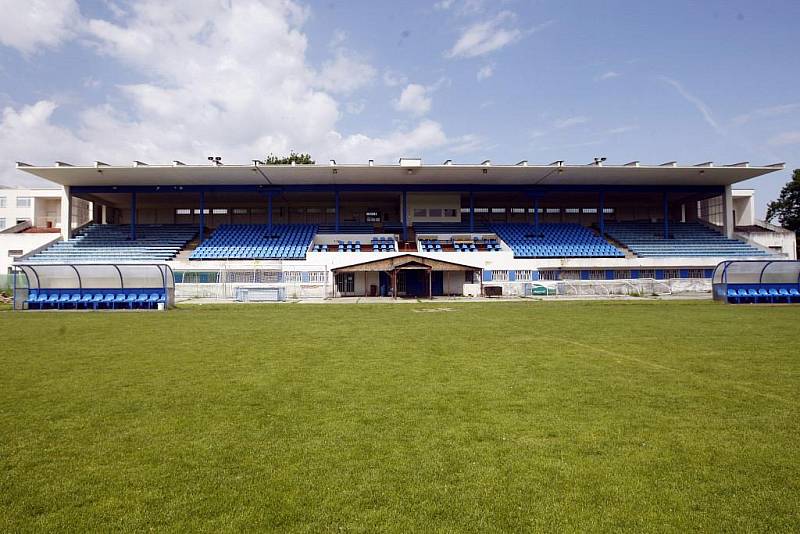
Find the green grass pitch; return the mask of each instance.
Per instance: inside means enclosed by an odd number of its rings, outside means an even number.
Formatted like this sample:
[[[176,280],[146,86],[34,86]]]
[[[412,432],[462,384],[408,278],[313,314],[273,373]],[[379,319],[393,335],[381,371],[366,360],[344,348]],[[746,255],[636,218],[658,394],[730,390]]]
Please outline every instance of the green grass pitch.
[[[0,531],[379,531],[673,531],[800,531],[800,306],[727,306],[708,302],[610,302],[427,303],[388,305],[246,305],[184,306],[167,313],[0,313]]]

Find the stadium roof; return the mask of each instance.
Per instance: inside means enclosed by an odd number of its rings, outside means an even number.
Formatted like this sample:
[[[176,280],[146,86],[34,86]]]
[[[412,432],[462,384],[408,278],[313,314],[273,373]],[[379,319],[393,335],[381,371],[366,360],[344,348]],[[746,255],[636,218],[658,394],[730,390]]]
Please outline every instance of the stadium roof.
[[[750,166],[747,162],[718,166],[708,162],[695,165],[679,165],[674,162],[657,165],[640,165],[638,161],[620,165],[606,165],[600,158],[590,165],[570,165],[560,161],[545,165],[528,165],[525,161],[510,165],[493,165],[489,160],[479,164],[453,164],[449,160],[443,164],[423,165],[421,160],[404,158],[397,164],[388,165],[364,164],[338,164],[332,160],[327,164],[301,165],[266,165],[255,161],[250,165],[224,165],[220,164],[188,165],[177,161],[170,165],[151,165],[136,161],[132,166],[114,166],[99,162],[89,166],[80,166],[57,162],[55,166],[35,166],[17,162],[18,169],[58,184],[70,186],[114,186],[293,185],[426,184],[449,185],[491,184],[496,185],[656,185],[674,186],[687,185],[730,185],[785,168],[783,163],[762,166]]]

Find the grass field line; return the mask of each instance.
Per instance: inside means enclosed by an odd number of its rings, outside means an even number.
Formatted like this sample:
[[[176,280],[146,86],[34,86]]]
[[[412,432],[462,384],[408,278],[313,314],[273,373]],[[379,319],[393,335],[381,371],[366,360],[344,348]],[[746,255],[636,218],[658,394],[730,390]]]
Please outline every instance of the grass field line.
[[[617,358],[621,358],[630,361],[657,369],[687,376],[700,383],[712,383],[723,384],[734,388],[742,392],[778,401],[788,405],[794,405],[792,401],[771,393],[767,393],[740,383],[727,380],[716,380],[705,377],[684,369],[676,368],[667,366],[632,356],[624,353],[616,352],[594,345],[583,343],[573,340],[556,337],[551,335],[541,336],[546,337],[556,341],[569,344]]]

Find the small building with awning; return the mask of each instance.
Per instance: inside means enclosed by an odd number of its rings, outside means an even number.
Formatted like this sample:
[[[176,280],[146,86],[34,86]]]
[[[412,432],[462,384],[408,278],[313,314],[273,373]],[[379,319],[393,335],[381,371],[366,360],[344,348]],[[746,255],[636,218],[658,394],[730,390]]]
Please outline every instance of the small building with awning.
[[[368,296],[417,297],[429,298],[447,295],[460,296],[468,292],[479,292],[482,281],[482,268],[475,265],[441,260],[410,253],[342,266],[333,269],[333,296]]]

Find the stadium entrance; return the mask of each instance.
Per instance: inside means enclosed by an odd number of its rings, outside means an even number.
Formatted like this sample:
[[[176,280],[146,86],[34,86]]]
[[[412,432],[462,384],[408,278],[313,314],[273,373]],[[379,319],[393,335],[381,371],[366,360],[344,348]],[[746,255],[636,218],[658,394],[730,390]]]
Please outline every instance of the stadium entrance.
[[[482,269],[475,266],[433,259],[412,254],[404,254],[399,256],[339,267],[332,270],[336,279],[341,281],[352,280],[351,284],[337,284],[337,296],[380,296],[429,298],[446,295],[464,295],[464,280],[480,280]]]

